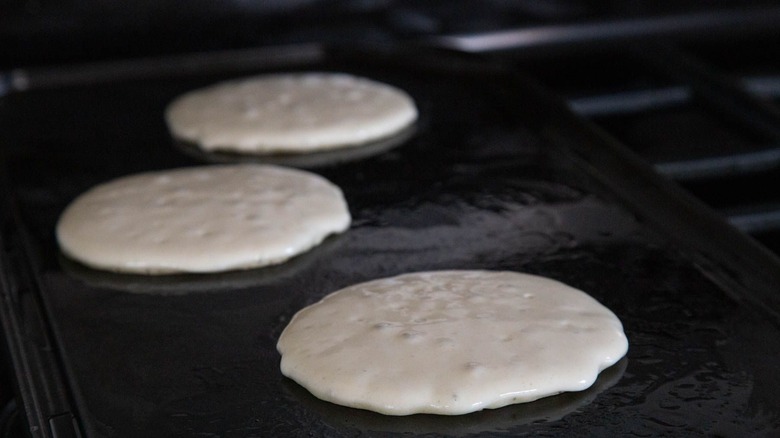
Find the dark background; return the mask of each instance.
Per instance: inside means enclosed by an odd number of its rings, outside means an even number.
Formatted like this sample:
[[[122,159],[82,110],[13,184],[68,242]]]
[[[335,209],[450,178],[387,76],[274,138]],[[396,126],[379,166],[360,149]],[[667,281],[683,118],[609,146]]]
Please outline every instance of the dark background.
[[[741,9],[777,4],[771,1],[721,0],[550,0],[541,2],[529,0],[441,1],[419,0],[269,0],[183,1],[161,0],[114,1],[104,0],[0,0],[0,68],[109,59],[316,41],[389,41],[441,34],[481,32],[506,28],[686,13],[705,10]]]
[[[0,0],[0,80],[12,69],[38,67],[311,42],[389,42],[426,39],[437,35],[478,33],[512,28],[527,29],[548,26],[596,23],[723,11],[725,15],[765,7],[780,7],[779,1],[711,0],[550,0],[422,1],[408,0],[274,0],[182,1],[160,0],[113,1],[105,0]],[[593,122],[659,168],[670,163],[743,151],[752,152],[777,150],[777,135],[760,135],[730,118],[726,124],[720,112],[693,99],[650,110],[589,116]],[[606,50],[598,43],[579,53],[566,52],[564,56],[516,56],[502,53],[502,61],[514,63],[569,101],[604,93],[679,86],[683,81],[648,68],[646,59],[638,60],[620,48]],[[679,41],[681,48],[695,59],[703,61],[710,71],[736,81],[752,77],[780,77],[780,22],[773,33],[746,25],[735,33],[699,32]],[[757,170],[697,177],[671,176],[726,218],[739,217],[758,208],[780,210],[777,185],[778,159]],[[0,434],[14,411],[9,365],[4,360],[0,392]],[[747,231],[776,253],[780,250],[780,228],[761,227]],[[780,91],[761,96],[772,114],[780,100]]]

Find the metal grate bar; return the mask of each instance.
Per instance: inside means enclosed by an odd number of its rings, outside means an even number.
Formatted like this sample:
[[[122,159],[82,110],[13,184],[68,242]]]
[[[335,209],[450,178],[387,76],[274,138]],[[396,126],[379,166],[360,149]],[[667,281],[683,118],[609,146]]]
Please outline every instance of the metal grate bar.
[[[722,156],[654,164],[658,172],[680,181],[690,180],[703,178],[728,176],[765,171],[780,167],[780,145],[775,145],[759,151],[726,155]]]
[[[692,92],[688,86],[677,86],[650,88],[626,91],[615,93],[604,93],[596,95],[572,98],[568,99],[568,105],[576,112],[587,117],[597,117],[635,113],[677,106],[689,102],[692,97]],[[761,76],[759,77],[746,77],[739,80],[740,85],[746,90],[762,98],[769,99],[780,98],[780,76]]]
[[[317,43],[303,45],[271,47],[205,53],[198,53],[139,59],[99,62],[47,68],[17,69],[0,73],[0,97],[7,93],[76,85],[92,84],[123,80],[134,80],[187,74],[200,75],[218,72],[252,70],[259,68],[267,68],[300,59],[316,59],[324,54],[323,47]]]
[[[437,45],[469,52],[483,52],[561,47],[600,44],[658,37],[680,37],[687,36],[701,38],[703,34],[709,37],[727,34],[741,34],[765,31],[777,32],[777,25],[780,21],[780,7],[762,7],[764,8],[728,10],[650,17],[621,19],[504,30],[486,33],[463,35],[448,35],[431,37],[427,42]]]
[[[780,229],[780,203],[767,203],[765,204],[751,205],[733,209],[726,210],[720,212],[730,223],[739,229],[747,233],[753,234]]]
[[[586,117],[597,117],[635,113],[672,107],[687,103],[691,98],[691,92],[689,88],[684,86],[653,88],[629,91],[568,99],[568,105],[574,111]]]

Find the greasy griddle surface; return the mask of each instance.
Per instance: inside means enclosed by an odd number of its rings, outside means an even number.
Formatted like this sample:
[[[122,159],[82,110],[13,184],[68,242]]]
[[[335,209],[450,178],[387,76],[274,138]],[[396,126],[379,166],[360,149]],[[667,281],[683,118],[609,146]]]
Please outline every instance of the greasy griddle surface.
[[[301,60],[273,71],[325,70],[349,72],[392,84],[410,92],[420,107],[421,118],[411,138],[396,147],[352,161],[317,162],[314,170],[342,187],[354,219],[353,228],[287,264],[271,268],[212,275],[186,275],[150,278],[93,271],[61,257],[52,233],[59,214],[69,201],[92,185],[129,173],[204,163],[173,145],[161,117],[166,104],[181,92],[239,75],[190,76],[120,81],[27,92],[6,97],[0,106],[8,177],[40,293],[82,428],[90,436],[368,436],[406,434],[513,436],[519,434],[596,435],[723,434],[770,433],[780,428],[779,379],[767,358],[780,358],[780,333],[772,320],[716,285],[666,237],[654,231],[564,155],[565,151],[546,143],[530,117],[535,101],[506,92],[513,84],[492,73],[400,56],[340,53],[307,62]],[[592,390],[458,417],[429,416],[389,417],[321,402],[280,374],[275,342],[293,313],[336,289],[358,282],[407,272],[435,269],[507,269],[547,276],[584,290],[615,312],[623,322],[630,344],[627,358],[603,373]]]

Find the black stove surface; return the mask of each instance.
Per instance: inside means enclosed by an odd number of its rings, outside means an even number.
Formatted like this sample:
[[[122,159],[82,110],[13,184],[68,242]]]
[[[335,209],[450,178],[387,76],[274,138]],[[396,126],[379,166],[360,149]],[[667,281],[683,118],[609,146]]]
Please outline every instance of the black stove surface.
[[[530,76],[553,91],[591,125],[654,166],[655,170],[692,193],[734,226],[780,255],[780,130],[777,107],[780,100],[780,5],[775,1],[609,1],[557,0],[549,2],[486,1],[475,7],[468,1],[445,2],[401,0],[274,1],[258,4],[238,0],[223,3],[154,1],[114,3],[91,0],[12,0],[3,4],[0,19],[0,94],[20,85],[8,71],[18,68],[45,76],[51,66],[317,42],[341,43],[414,41],[478,53]],[[745,374],[717,380],[735,367],[720,362],[710,370],[700,365],[693,340],[715,344],[719,335],[690,327],[690,336],[678,346],[691,353],[697,369],[680,369],[673,388],[650,388],[631,376],[624,384],[633,387],[637,396],[648,392],[666,397],[642,401],[669,413],[677,409],[668,399],[699,398],[700,383],[714,377],[713,391],[740,403],[751,397],[763,399],[743,404],[756,407],[772,398],[770,389],[750,395]],[[717,296],[687,277],[699,275],[661,256],[649,261],[638,255],[632,268],[644,275],[663,265],[676,275],[674,281],[661,288],[677,311],[701,310],[694,316],[714,321],[715,303],[674,302],[670,289],[675,285]],[[343,418],[343,411],[316,403],[291,389],[283,396],[305,401],[316,417]],[[334,427],[360,429],[385,427],[370,416],[353,418],[358,424],[337,423]],[[780,357],[755,358],[755,373],[768,377]],[[756,434],[771,433],[752,410],[741,431],[754,426]],[[736,312],[724,329],[735,334],[737,325],[752,315],[743,309]],[[700,411],[724,409],[718,398],[700,399]],[[707,430],[730,435],[740,428],[727,421]],[[208,368],[202,368],[204,383],[225,383]],[[7,401],[13,382],[0,382],[0,398]],[[734,357],[750,349],[734,346],[727,352]],[[9,403],[0,418],[16,418]],[[650,300],[660,316],[667,304]],[[116,166],[144,166],[132,158]],[[240,367],[229,371],[252,380]],[[643,356],[633,363],[652,368]],[[724,330],[720,319],[713,330]]]
[[[28,90],[9,93],[1,109],[5,179],[0,220],[4,294],[0,306],[24,404],[35,437],[81,432],[88,436],[398,436],[424,434],[435,436],[546,434],[556,436],[773,433],[780,430],[779,376],[768,357],[780,356],[780,298],[773,294],[780,264],[609,139],[592,130],[530,80],[482,59],[400,46],[392,50],[305,50],[299,59],[277,51],[278,60],[263,67],[245,65],[243,74],[287,70],[339,70],[374,78],[406,89],[420,105],[421,117],[414,135],[395,148],[353,161],[325,163],[312,168],[342,188],[354,219],[350,230],[306,254],[278,267],[200,276],[149,277],[98,272],[69,261],[59,253],[53,231],[58,215],[71,199],[98,182],[144,170],[203,164],[173,146],[161,116],[166,103],[182,92],[237,75],[235,70],[194,75],[184,71],[153,77],[63,83],[35,82],[47,75],[29,74]],[[297,310],[339,288],[365,280],[407,272],[437,269],[505,269],[547,275],[583,289],[612,309],[624,323],[631,347],[626,360],[604,374],[593,390],[461,417],[413,416],[399,419],[332,405],[307,394],[280,374],[275,344],[281,330]],[[131,67],[124,75],[144,70],[144,62]]]

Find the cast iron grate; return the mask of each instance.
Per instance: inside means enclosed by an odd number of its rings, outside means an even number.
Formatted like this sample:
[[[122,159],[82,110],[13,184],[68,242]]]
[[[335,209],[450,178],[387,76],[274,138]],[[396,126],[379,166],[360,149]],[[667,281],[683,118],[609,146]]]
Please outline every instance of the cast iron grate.
[[[780,8],[769,6],[735,11],[712,11],[504,30],[489,33],[451,36],[437,39],[439,43],[456,49],[489,54],[522,69],[559,94],[575,112],[588,119],[654,165],[657,171],[676,181],[719,213],[739,229],[754,236],[776,253],[780,253],[780,192],[774,183],[780,179],[780,34],[777,25]]]

